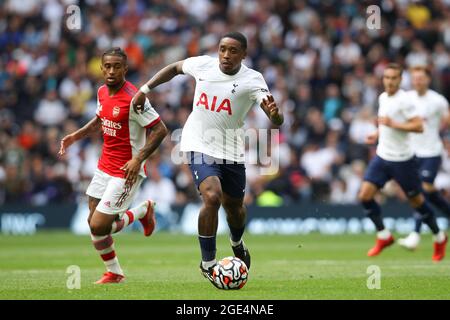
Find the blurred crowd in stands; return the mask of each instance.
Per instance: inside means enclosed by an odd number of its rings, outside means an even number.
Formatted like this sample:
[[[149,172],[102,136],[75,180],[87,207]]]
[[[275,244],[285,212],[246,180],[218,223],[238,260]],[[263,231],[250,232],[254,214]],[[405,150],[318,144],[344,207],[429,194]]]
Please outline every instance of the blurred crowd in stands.
[[[1,2],[0,13],[0,204],[23,203],[40,205],[81,200],[94,171],[102,145],[101,133],[72,146],[67,155],[60,159],[57,154],[62,137],[82,126],[95,116],[97,88],[102,84],[100,65],[102,52],[113,46],[123,47],[128,54],[129,68],[127,79],[137,86],[141,85],[161,68],[174,61],[201,54],[216,55],[220,35],[233,30],[242,31],[248,37],[248,55],[244,63],[263,74],[276,101],[283,111],[285,120],[276,138],[279,143],[280,170],[274,175],[260,175],[258,165],[247,164],[246,204],[280,205],[306,201],[322,201],[336,203],[357,203],[356,196],[368,160],[373,156],[375,148],[364,144],[364,136],[376,129],[373,121],[377,108],[377,97],[382,92],[381,77],[384,66],[389,62],[398,62],[407,67],[420,64],[430,66],[432,71],[432,88],[450,98],[450,0],[417,1],[399,0],[367,1],[345,0],[153,0],[149,1],[133,0],[116,1],[104,0],[10,0]],[[148,162],[150,169],[139,198],[152,198],[164,204],[185,204],[199,200],[188,166],[173,163],[170,157],[177,142],[168,136],[159,150]],[[193,79],[187,76],[179,76],[149,94],[153,105],[172,132],[182,128],[191,110],[194,88]],[[441,190],[450,190],[450,143],[447,139],[442,170],[436,182]],[[254,107],[248,117],[245,128],[270,128],[270,123],[259,107]],[[381,28],[367,28],[367,6],[377,4],[381,11]],[[70,27],[66,20],[75,16],[65,10],[71,4],[78,5],[81,15],[81,30]],[[385,188],[386,197],[403,197],[394,183]],[[410,90],[409,73],[405,70],[402,87]],[[448,139],[445,129],[442,136]]]

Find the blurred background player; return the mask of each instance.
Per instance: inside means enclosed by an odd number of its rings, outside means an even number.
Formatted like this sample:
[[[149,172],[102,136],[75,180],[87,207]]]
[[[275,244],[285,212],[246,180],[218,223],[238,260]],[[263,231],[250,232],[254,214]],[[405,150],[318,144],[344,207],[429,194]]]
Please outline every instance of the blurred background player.
[[[438,228],[434,213],[423,195],[418,170],[413,151],[409,142],[409,132],[423,132],[423,122],[407,93],[400,88],[402,69],[398,64],[388,64],[383,73],[383,83],[385,90],[379,97],[378,124],[378,130],[367,137],[367,143],[372,144],[378,140],[376,156],[369,162],[359,194],[359,198],[368,216],[373,222],[377,230],[376,245],[368,251],[368,256],[376,256],[386,247],[394,243],[394,239],[389,230],[386,229],[382,220],[380,207],[374,198],[379,189],[383,187],[387,181],[394,179],[400,186],[407,197],[411,206],[421,215],[421,219],[429,226],[434,236],[434,253],[432,257],[433,261],[439,261],[444,258],[447,236]]]
[[[422,183],[423,192],[428,202],[439,208],[448,218],[450,215],[450,205],[435,187],[434,182],[442,162],[443,143],[439,133],[442,124],[445,123],[446,128],[450,123],[450,119],[448,110],[449,106],[448,102],[445,97],[433,90],[429,89],[431,77],[426,67],[414,67],[411,71],[411,77],[413,89],[407,93],[423,121],[423,125],[424,129],[423,133],[417,133],[411,134],[411,145],[419,165],[419,172]],[[413,250],[419,245],[422,220],[420,214],[415,213],[415,230],[409,234],[406,238],[399,239],[398,243],[404,247]]]
[[[219,59],[208,56],[197,56],[173,63],[162,69],[145,84],[141,88],[133,100],[134,104],[141,105],[150,90],[180,74],[188,74],[194,77],[196,82],[192,111],[183,129],[180,150],[186,153],[191,171],[196,185],[202,196],[203,204],[198,217],[198,234],[202,256],[200,267],[203,275],[212,282],[212,269],[216,263],[216,236],[218,224],[218,211],[221,205],[224,207],[231,235],[230,240],[234,254],[250,268],[250,254],[242,239],[246,221],[246,209],[243,203],[246,183],[244,156],[245,152],[243,134],[238,131],[243,127],[244,119],[254,104],[259,104],[273,124],[277,126],[283,124],[283,119],[262,75],[241,63],[247,52],[247,40],[244,35],[238,32],[230,32],[221,37],[218,51]],[[214,142],[207,139],[214,133]]]
[[[127,210],[135,194],[145,177],[145,163],[147,159],[159,146],[167,133],[166,127],[148,100],[143,101],[143,106],[138,113],[130,108],[131,100],[137,89],[129,82],[124,79],[127,71],[127,55],[119,48],[113,48],[102,54],[101,67],[105,84],[98,89],[98,99],[96,115],[90,122],[80,129],[62,139],[59,154],[64,155],[67,148],[75,142],[101,129],[103,133],[104,143],[96,172],[86,192],[89,197],[89,208],[90,212],[88,220],[94,246],[100,255],[105,264],[107,271],[96,284],[111,283],[118,283],[124,281],[124,275],[115,252],[112,234],[119,232],[138,218],[143,226],[145,236],[150,236],[155,228],[154,204],[151,200],[145,201],[134,208]],[[151,129],[150,133],[146,136],[146,129]]]

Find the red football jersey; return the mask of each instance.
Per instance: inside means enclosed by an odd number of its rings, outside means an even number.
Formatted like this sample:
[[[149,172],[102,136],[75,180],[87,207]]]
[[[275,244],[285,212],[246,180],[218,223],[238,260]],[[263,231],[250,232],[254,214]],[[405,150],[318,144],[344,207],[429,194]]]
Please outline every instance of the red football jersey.
[[[137,90],[134,85],[126,81],[119,91],[112,96],[110,96],[106,85],[101,86],[98,91],[97,106],[96,114],[101,119],[102,125],[103,138],[104,142],[101,156],[98,162],[98,168],[109,175],[124,178],[124,171],[120,169],[125,163],[132,159],[140,150],[145,145],[146,137],[146,129],[151,127],[160,121],[159,115],[153,108],[147,98],[142,114],[141,112],[136,113],[131,106],[131,101]],[[143,165],[140,175],[145,176],[145,169]]]

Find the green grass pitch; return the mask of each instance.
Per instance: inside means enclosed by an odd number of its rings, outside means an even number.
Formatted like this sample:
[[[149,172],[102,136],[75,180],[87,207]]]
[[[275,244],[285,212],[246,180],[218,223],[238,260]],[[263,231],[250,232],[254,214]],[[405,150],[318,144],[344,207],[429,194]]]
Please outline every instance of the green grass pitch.
[[[305,299],[450,299],[450,258],[437,264],[431,261],[432,245],[431,236],[423,236],[421,247],[415,252],[408,252],[396,245],[392,246],[375,258],[367,258],[365,254],[374,241],[374,235],[356,235],[328,236],[319,234],[291,236],[269,235],[262,236],[246,235],[246,242],[252,254],[252,267],[249,274],[249,281],[243,289],[235,291],[224,291],[216,289],[200,274],[198,267],[200,256],[197,237],[193,236],[158,233],[147,239],[138,233],[127,233],[115,236],[116,251],[127,278],[126,282],[118,285],[93,285],[94,281],[98,279],[104,271],[103,264],[92,246],[89,236],[75,236],[65,232],[41,232],[34,236],[0,236],[0,299],[153,299],[157,300],[188,299],[200,300],[213,299],[225,300],[234,299],[296,300]],[[81,271],[81,289],[68,289],[66,285],[69,275],[66,271],[69,265],[78,265]],[[381,271],[381,289],[367,289],[368,276],[367,267],[377,265]],[[221,235],[218,239],[218,257],[224,257],[232,254],[227,238]]]

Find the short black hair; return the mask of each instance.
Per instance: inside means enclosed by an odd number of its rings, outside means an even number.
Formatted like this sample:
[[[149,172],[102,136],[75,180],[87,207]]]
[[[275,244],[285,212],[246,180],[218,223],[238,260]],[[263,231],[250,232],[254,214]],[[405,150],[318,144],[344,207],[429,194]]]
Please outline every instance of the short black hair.
[[[105,56],[117,56],[122,57],[126,65],[127,61],[127,56],[125,52],[119,47],[114,47],[105,51],[102,55],[102,61]]]
[[[238,41],[241,45],[244,50],[248,49],[247,48],[247,39],[242,33],[235,31],[231,32],[229,32],[225,34],[221,37],[221,41],[224,38],[231,38]]]
[[[393,69],[398,71],[400,75],[401,75],[403,71],[403,67],[400,64],[396,63],[388,63],[388,65],[384,68],[387,69]]]

